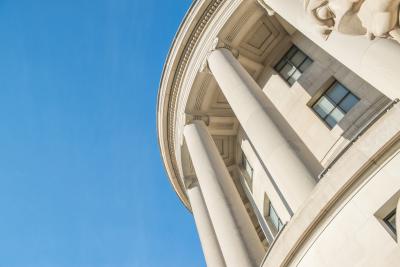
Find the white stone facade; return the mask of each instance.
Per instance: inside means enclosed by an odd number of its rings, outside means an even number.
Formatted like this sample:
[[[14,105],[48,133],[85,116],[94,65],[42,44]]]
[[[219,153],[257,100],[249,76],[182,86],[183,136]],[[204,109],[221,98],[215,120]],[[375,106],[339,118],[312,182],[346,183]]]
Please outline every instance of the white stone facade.
[[[339,10],[351,8],[353,18],[361,12],[363,22],[366,17],[364,2],[352,1],[306,1],[306,6],[300,0],[199,0],[194,2],[179,29],[166,62],[160,86],[157,111],[157,119],[160,149],[169,178],[180,199],[193,213],[206,260],[208,266],[302,266],[306,267],[335,266],[400,266],[400,247],[396,233],[400,218],[395,216],[400,196],[400,106],[397,99],[400,95],[400,45],[395,38],[398,26],[392,26],[380,35],[368,33],[370,25],[363,27],[351,21],[340,29]],[[395,1],[377,0],[384,6],[390,4],[390,9],[372,10],[380,17],[393,14],[393,8],[400,5]],[[326,16],[325,3],[336,16],[332,27],[327,19],[322,24],[309,16]],[[333,108],[326,115],[317,108],[327,108],[322,99],[327,99]],[[348,34],[348,28],[361,31],[358,35]],[[324,27],[323,35],[315,26]]]

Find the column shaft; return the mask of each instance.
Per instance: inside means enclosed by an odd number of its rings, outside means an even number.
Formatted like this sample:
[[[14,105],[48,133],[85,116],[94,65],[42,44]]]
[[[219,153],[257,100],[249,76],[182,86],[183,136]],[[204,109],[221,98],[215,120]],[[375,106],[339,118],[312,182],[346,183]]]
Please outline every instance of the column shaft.
[[[258,267],[265,252],[252,223],[240,198],[239,194],[214,142],[209,133],[203,121],[195,121],[194,123],[185,126],[184,133],[187,145],[208,211],[223,255],[227,266],[232,267]]]
[[[226,267],[220,247],[212,224],[199,186],[197,182],[187,188],[187,192],[190,202],[191,206],[197,229],[203,250],[203,252],[208,267]]]
[[[208,59],[209,67],[217,82],[244,130],[260,156],[265,166],[285,198],[292,210],[296,211],[299,207],[310,194],[315,184],[315,182],[308,170],[285,138],[269,115],[274,108],[269,100],[259,86],[249,74],[241,65],[228,49],[217,49],[212,52]]]

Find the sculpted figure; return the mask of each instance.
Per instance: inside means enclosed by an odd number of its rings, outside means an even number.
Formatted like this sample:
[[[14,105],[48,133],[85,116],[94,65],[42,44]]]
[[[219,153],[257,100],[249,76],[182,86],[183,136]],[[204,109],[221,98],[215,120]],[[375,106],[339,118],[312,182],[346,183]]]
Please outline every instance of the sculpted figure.
[[[371,39],[376,37],[391,38],[400,43],[399,9],[400,5],[400,0],[304,0],[305,7],[308,15],[319,27],[320,32],[326,39],[333,30],[346,34],[355,35],[365,35]]]

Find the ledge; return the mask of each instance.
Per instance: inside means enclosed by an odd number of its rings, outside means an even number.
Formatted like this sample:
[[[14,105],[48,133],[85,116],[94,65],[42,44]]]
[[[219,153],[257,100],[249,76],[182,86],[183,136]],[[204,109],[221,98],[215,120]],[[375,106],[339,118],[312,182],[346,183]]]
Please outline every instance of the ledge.
[[[303,204],[299,212],[293,217],[277,240],[261,266],[288,266],[310,236],[317,228],[328,212],[332,210],[337,202],[345,196],[352,189],[353,185],[361,179],[363,175],[369,168],[374,166],[376,161],[390,148],[393,143],[398,142],[400,129],[400,108],[397,104],[389,111],[355,142],[353,146],[336,162],[321,181],[317,185],[309,199]]]
[[[180,26],[175,36],[164,66],[160,83],[158,94],[156,119],[159,144],[161,154],[168,177],[175,191],[185,206],[190,210],[190,205],[178,170],[175,156],[174,137],[174,130],[177,95],[189,60],[198,41],[202,35],[206,27],[210,22],[213,15],[218,8],[226,0],[198,0],[193,3]]]

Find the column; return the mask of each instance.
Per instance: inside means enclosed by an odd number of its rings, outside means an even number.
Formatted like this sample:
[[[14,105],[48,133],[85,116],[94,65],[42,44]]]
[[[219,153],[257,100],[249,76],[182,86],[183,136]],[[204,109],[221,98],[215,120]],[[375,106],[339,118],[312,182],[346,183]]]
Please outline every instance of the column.
[[[206,207],[199,185],[197,181],[191,183],[188,187],[187,192],[190,203],[201,243],[203,249],[203,253],[208,267],[226,267],[219,244]]]
[[[256,267],[260,265],[263,256],[265,252],[245,208],[235,187],[234,183],[214,142],[203,121],[196,121],[184,127],[184,134],[187,146],[204,199],[209,214],[227,267]]]
[[[310,194],[316,183],[312,176],[282,134],[274,122],[269,114],[273,114],[274,110],[273,106],[259,86],[249,74],[241,65],[229,50],[223,48],[212,51],[208,59],[209,67],[217,82],[244,130],[257,151],[267,170],[286,200],[294,213]]]
[[[272,9],[298,30],[331,55],[351,70],[384,94],[391,99],[400,98],[400,88],[399,90],[400,78],[399,72],[400,64],[400,44],[394,41],[380,38],[374,40],[370,40],[365,36],[346,35],[333,31],[327,41],[317,32],[316,25],[311,22],[307,17],[305,8],[300,0],[259,0],[263,1]]]

